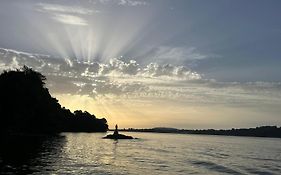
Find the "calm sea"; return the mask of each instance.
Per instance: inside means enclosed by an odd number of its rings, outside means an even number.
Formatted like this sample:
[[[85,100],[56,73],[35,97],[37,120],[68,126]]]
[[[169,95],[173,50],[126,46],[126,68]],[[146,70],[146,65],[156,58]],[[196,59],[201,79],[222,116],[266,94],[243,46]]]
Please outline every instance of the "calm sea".
[[[130,174],[139,175],[175,175],[180,174],[184,175],[189,174],[281,174],[281,139],[248,137],[212,136],[151,133],[124,133],[139,138],[135,140],[122,140],[116,141],[112,140],[102,139],[105,133],[66,133],[58,137],[42,138],[18,139],[11,141],[1,140],[7,146],[1,146],[0,165],[1,163],[1,174],[89,174],[96,174],[105,175],[109,174],[124,175]]]

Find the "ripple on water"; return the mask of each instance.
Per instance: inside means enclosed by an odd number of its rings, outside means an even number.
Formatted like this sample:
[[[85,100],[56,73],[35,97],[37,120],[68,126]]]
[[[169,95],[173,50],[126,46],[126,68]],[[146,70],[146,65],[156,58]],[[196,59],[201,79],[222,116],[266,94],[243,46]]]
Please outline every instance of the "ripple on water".
[[[253,174],[266,175],[278,175],[275,173],[270,171],[262,170],[258,169],[260,168],[245,168],[243,169],[247,171],[246,172]]]
[[[19,150],[17,145],[23,145],[22,140],[11,149],[8,147],[4,147],[0,156],[0,172],[6,174],[38,174],[70,174],[131,175],[175,175],[198,174],[274,174],[278,175],[281,174],[281,157],[280,153],[281,139],[252,138],[213,136],[184,135],[168,134],[140,133],[131,133],[136,137],[141,139],[127,141],[123,140],[117,142],[101,139],[104,134],[97,134],[84,133],[76,134],[66,133],[64,137],[41,139],[30,146],[28,145]],[[6,151],[9,150],[13,153],[17,150],[18,156],[14,157]]]
[[[216,163],[207,161],[196,160],[194,161],[190,161],[191,164],[197,166],[205,168],[209,170],[215,171],[221,173],[226,173],[239,175],[243,173],[240,172],[235,170],[228,167],[226,167],[222,165],[220,165]]]

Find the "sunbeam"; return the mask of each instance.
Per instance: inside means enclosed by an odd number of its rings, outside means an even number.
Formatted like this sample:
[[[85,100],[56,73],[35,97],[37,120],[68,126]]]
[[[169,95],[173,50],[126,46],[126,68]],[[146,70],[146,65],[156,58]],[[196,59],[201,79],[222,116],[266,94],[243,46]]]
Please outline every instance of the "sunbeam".
[[[149,174],[153,175],[214,174],[281,174],[280,156],[281,120],[281,22],[280,18],[281,0],[111,0],[0,0],[0,174]]]
[[[236,121],[234,125],[239,126],[244,123],[249,126],[259,123],[268,123],[262,115],[270,116],[270,123],[280,122],[279,115],[280,109],[276,107],[280,103],[280,62],[278,32],[276,28],[278,12],[275,7],[265,4],[268,9],[273,8],[271,13],[260,13],[259,9],[260,5],[253,9],[254,17],[248,14],[250,10],[238,3],[225,1],[219,3],[178,0],[179,1],[165,0],[61,0],[57,1],[47,0],[31,0],[25,1],[16,0],[12,1],[1,1],[0,12],[1,27],[0,40],[0,70],[17,68],[26,65],[31,67],[47,76],[49,89],[63,104],[73,110],[78,108],[108,116],[112,122],[121,121],[127,126],[152,126],[158,122],[169,123],[176,126],[191,126],[195,125],[205,127],[211,120],[221,122],[222,127],[233,126],[225,121],[236,115],[235,109],[239,110],[241,116],[249,116]],[[237,5],[241,10],[241,14],[232,9],[232,5]],[[174,121],[165,115],[180,119]],[[214,121],[211,126],[217,127]],[[228,116],[224,116],[225,111]]]

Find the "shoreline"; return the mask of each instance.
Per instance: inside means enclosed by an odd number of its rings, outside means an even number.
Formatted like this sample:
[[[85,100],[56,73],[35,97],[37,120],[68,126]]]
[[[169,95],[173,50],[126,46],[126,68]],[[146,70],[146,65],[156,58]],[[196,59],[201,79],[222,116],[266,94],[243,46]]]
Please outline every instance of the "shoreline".
[[[192,130],[183,129],[169,128],[160,128],[140,129],[129,128],[127,129],[119,129],[119,131],[124,132],[141,132],[158,133],[162,133],[183,134],[204,135],[226,136],[231,136],[252,137],[273,138],[281,138],[281,127],[273,126],[262,126],[260,127],[253,128],[233,129],[224,130],[220,129],[218,130],[212,129]],[[115,131],[111,129],[110,129],[107,131]]]

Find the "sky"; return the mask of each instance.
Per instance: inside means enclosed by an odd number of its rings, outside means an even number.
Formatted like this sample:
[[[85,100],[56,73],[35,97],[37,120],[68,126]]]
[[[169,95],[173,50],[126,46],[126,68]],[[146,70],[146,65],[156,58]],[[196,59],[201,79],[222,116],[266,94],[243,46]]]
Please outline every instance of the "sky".
[[[254,127],[264,125],[281,125],[281,19],[281,1],[275,0],[211,0],[55,0],[0,0],[0,71],[17,68],[26,65],[46,75],[47,79],[47,86],[50,90],[51,94],[59,100],[60,104],[72,110],[82,109],[93,113],[98,117],[106,117],[111,128],[117,123],[120,128],[129,128],[173,127],[189,129],[200,128],[233,128]]]

